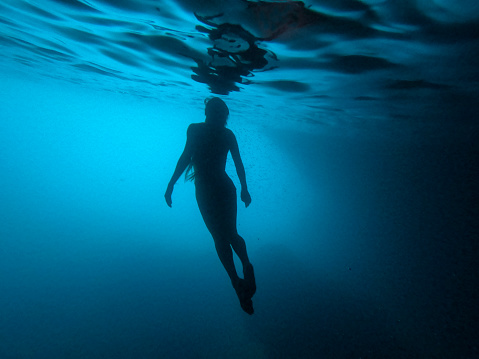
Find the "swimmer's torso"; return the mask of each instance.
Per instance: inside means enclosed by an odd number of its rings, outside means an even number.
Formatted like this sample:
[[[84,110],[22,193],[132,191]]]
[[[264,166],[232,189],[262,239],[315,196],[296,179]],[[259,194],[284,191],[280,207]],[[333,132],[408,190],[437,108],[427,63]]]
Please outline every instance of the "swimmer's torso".
[[[215,181],[228,178],[225,171],[227,157],[230,147],[231,131],[223,127],[214,126],[204,123],[190,125],[189,139],[192,147],[192,161],[195,173],[195,182],[202,181]]]

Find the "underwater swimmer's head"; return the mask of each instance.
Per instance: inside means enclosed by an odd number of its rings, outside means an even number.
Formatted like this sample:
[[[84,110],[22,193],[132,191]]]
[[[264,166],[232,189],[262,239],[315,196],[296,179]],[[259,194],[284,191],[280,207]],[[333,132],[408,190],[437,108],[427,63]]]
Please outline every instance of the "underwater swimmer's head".
[[[205,100],[206,107],[205,108],[205,112],[206,118],[205,122],[213,124],[220,126],[225,126],[229,115],[229,110],[227,106],[223,100],[217,97],[213,97],[213,98]]]

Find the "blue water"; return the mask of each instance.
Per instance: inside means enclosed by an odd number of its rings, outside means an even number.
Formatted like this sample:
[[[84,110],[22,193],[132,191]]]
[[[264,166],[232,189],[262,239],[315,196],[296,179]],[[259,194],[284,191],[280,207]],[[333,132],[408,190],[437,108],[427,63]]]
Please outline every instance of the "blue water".
[[[382,1],[316,0],[307,2],[277,1],[4,0],[0,5],[0,304],[0,358],[269,358],[477,358],[478,303],[478,184],[479,7],[475,1]],[[230,106],[229,126],[237,135],[253,202],[247,209],[239,205],[238,230],[244,238],[256,272],[258,291],[254,298],[255,314],[249,317],[241,309],[198,210],[192,182],[178,181],[170,209],[162,197],[185,142],[188,124],[204,121],[204,98],[219,95]],[[240,188],[231,159],[226,170]]]

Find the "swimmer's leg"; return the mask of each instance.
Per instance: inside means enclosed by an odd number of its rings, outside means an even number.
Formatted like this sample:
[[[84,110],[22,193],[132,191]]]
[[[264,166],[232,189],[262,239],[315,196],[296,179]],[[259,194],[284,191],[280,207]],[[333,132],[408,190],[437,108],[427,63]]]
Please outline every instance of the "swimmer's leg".
[[[247,253],[246,246],[244,239],[238,234],[237,233],[230,236],[230,243],[233,249],[238,256],[241,261],[243,265],[243,267],[248,264],[250,263],[249,260]]]
[[[236,271],[233,258],[233,252],[231,248],[230,243],[221,239],[217,238],[214,239],[215,243],[215,247],[217,251],[218,256],[226,271],[231,280],[232,285],[238,297],[241,306],[244,311],[250,315],[254,313],[253,304],[251,298],[252,297],[251,286],[246,280],[239,278]]]
[[[255,294],[256,290],[256,286],[254,272],[253,267],[249,260],[247,253],[245,241],[240,235],[236,233],[237,234],[232,236],[230,242],[235,252],[241,260],[243,267],[243,272],[248,294],[251,298]]]
[[[242,308],[245,312],[251,315],[254,313],[253,303],[252,302],[251,297],[248,293],[247,284],[246,284],[244,279],[239,279],[238,283],[237,284],[234,288],[236,292]]]
[[[218,256],[226,271],[235,289],[238,284],[239,278],[235,267],[233,257],[233,253],[230,244],[226,241],[220,238],[214,238],[215,246]]]

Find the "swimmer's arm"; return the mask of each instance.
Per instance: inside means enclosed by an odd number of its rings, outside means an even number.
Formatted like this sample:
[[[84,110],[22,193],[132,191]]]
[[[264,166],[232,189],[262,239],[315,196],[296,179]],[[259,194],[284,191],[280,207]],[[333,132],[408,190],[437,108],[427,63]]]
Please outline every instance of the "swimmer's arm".
[[[241,199],[245,204],[247,208],[251,202],[251,198],[247,186],[246,179],[246,175],[243,163],[240,155],[239,148],[236,138],[231,131],[230,144],[230,150],[236,169],[237,174],[241,184]]]
[[[171,197],[173,190],[174,185],[185,170],[191,162],[192,152],[192,144],[191,146],[192,138],[191,140],[192,134],[192,129],[190,124],[187,131],[187,140],[183,151],[178,161],[174,172],[167,187],[165,195],[165,200],[170,208],[172,203]]]
[[[237,141],[234,135],[234,134],[231,133],[230,142],[230,150],[236,169],[236,171],[242,187],[243,188],[247,189],[246,176],[246,175],[243,163],[240,155],[239,148]]]

